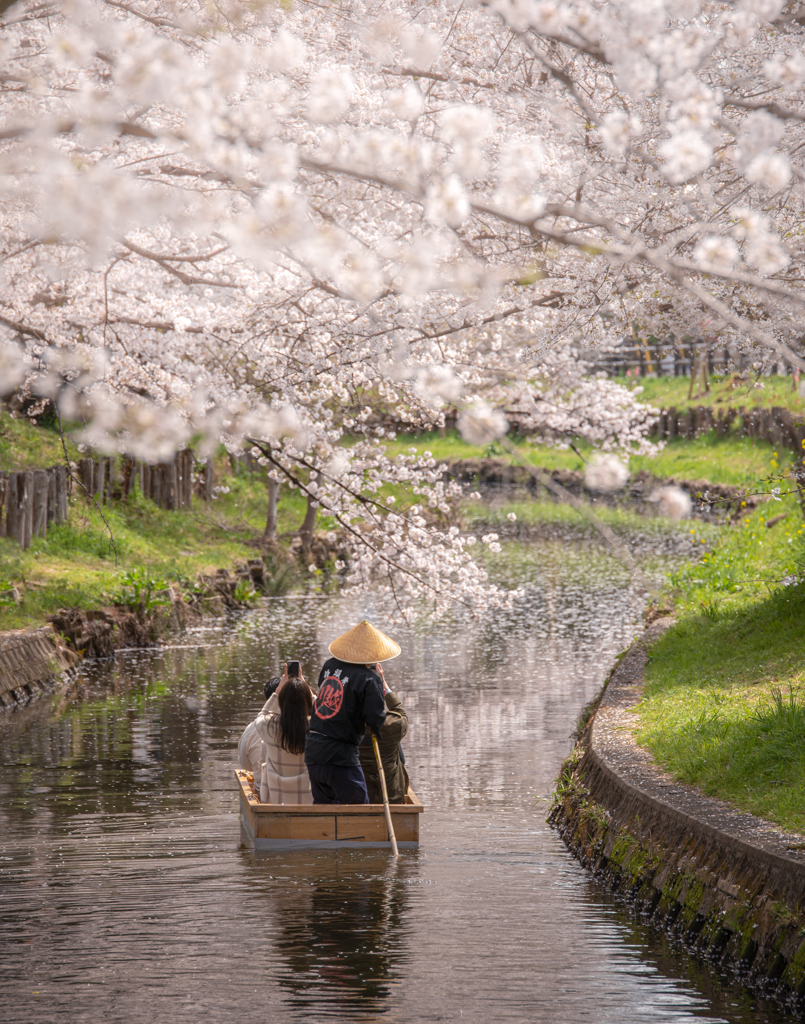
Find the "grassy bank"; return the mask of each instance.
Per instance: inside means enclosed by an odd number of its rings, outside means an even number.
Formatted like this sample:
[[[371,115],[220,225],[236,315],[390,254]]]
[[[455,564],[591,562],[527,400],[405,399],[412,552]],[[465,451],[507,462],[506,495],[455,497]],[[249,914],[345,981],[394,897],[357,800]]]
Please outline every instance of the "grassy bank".
[[[782,472],[790,464],[791,456],[787,451],[777,451],[768,443],[737,436],[718,438],[713,430],[694,439],[677,439],[667,444],[656,457],[635,456],[630,459],[629,468],[634,473],[645,470],[660,478],[674,478],[739,486],[752,485],[774,472]],[[518,461],[496,444],[485,447],[471,445],[464,441],[456,431],[448,431],[443,437],[438,431],[408,437],[402,435],[395,441],[386,443],[388,454],[403,453],[414,447],[420,455],[429,450],[435,459],[475,459],[490,456],[509,462]],[[560,469],[581,470],[594,451],[586,442],[578,441],[576,446],[580,454],[514,439],[519,459],[547,470]]]
[[[49,527],[46,539],[35,538],[26,552],[9,538],[0,538],[0,593],[14,585],[23,596],[22,604],[0,602],[0,631],[42,623],[49,614],[66,607],[93,608],[125,600],[131,596],[130,573],[139,571],[157,587],[170,583],[192,595],[196,578],[256,557],[265,522],[267,502],[266,484],[262,477],[242,470],[234,475],[229,458],[222,454],[216,460],[216,477],[222,489],[215,500],[209,503],[194,499],[190,510],[166,511],[135,491],[129,499],[103,504],[101,513],[75,485],[69,503],[69,522]],[[64,460],[58,433],[12,420],[6,414],[0,417],[0,469],[36,468]],[[304,516],[305,502],[298,492],[284,489],[278,512],[278,535],[296,532]],[[72,458],[80,457],[76,450],[69,451]]]
[[[129,595],[128,575],[137,571],[158,584],[174,583],[192,593],[194,579],[255,557],[265,522],[267,497],[264,475],[236,467],[222,451],[216,459],[216,480],[222,489],[211,504],[194,499],[192,509],[169,513],[135,492],[130,501],[113,501],[100,512],[75,488],[70,502],[69,523],[50,528],[46,540],[36,539],[25,553],[13,541],[0,537],[0,593],[16,586],[23,596],[21,605],[0,599],[0,631],[40,623],[50,614],[64,607],[92,608],[120,601]],[[769,445],[736,439],[708,447],[707,438],[675,442],[653,463],[646,462],[657,475],[680,475],[713,482],[750,483],[768,473],[773,454]],[[574,510],[549,501],[482,504],[467,503],[462,514],[467,528],[481,527],[514,537],[507,514],[514,511],[520,526],[575,528],[576,533],[590,529]],[[58,431],[32,426],[0,412],[0,470],[49,466],[64,458]],[[485,450],[467,445],[455,434],[431,434],[389,443],[391,455],[413,446],[439,457],[480,457]],[[279,505],[278,539],[286,546],[304,518],[305,501],[298,491],[282,487]],[[645,519],[633,513],[600,506],[599,516],[624,537],[648,536],[659,528],[658,521]],[[539,466],[576,468],[582,465],[577,454],[529,445],[521,450]],[[418,499],[403,487],[394,487],[398,509]],[[700,540],[713,541],[706,527],[697,526]],[[298,585],[313,583],[304,570],[297,578]],[[325,531],[333,525],[320,517],[317,528]],[[75,461],[81,454],[68,443],[69,455]]]
[[[805,832],[805,646],[802,639],[805,620],[805,525],[797,502],[792,497],[766,504],[728,532],[713,549],[670,579],[677,621],[652,650],[647,670],[647,685],[640,711],[639,741],[678,778],[788,828]],[[769,519],[782,514],[787,516],[768,528]]]
[[[690,378],[686,377],[641,378],[637,379],[618,378],[618,382],[632,388],[639,386],[643,388],[640,400],[655,407],[684,409],[690,406],[765,408],[777,406],[786,408],[793,412],[805,414],[805,401],[790,376],[748,376],[744,379],[739,379],[734,375],[711,378],[709,391],[705,392],[697,385],[689,398]]]

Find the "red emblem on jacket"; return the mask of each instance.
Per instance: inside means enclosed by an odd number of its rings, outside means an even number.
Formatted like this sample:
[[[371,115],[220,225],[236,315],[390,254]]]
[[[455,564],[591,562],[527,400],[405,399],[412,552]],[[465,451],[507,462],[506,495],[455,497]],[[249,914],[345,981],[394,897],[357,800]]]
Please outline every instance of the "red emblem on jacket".
[[[328,676],[321,684],[315,706],[315,715],[324,720],[332,718],[338,713],[342,706],[344,690],[342,680],[334,676]]]

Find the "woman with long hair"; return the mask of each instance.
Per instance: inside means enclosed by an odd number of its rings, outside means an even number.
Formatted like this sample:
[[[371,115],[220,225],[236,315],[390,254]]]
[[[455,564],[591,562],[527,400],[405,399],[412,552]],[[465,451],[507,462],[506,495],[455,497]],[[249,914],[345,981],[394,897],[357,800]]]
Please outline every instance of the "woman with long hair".
[[[254,723],[262,742],[259,788],[261,803],[286,804],[309,804],[313,802],[310,781],[304,759],[305,742],[314,699],[314,695],[303,677],[290,677],[286,676]],[[254,779],[257,787],[258,774]]]

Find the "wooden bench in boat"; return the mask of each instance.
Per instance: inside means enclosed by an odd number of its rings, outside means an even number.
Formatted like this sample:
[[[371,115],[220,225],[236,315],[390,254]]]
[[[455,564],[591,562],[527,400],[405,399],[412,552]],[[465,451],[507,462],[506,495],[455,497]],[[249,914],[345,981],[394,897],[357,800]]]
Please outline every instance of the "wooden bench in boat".
[[[383,805],[307,805],[262,804],[253,791],[250,772],[238,769],[236,773],[239,789],[242,833],[245,841],[256,850],[278,850],[310,847],[323,848],[390,848],[388,833]],[[419,844],[419,817],[424,808],[409,786],[404,804],[390,804],[397,845],[402,848],[416,848]]]

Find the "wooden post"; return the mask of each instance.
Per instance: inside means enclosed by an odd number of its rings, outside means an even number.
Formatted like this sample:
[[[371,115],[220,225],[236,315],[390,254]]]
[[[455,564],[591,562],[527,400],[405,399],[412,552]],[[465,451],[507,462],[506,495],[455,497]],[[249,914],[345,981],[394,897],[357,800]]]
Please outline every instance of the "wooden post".
[[[150,499],[153,497],[152,492],[151,478],[152,472],[151,466],[147,463],[143,461],[142,468],[142,474],[141,489],[144,496]]]
[[[183,506],[184,482],[184,451],[180,451],[175,454],[173,462],[173,473],[168,474],[172,477],[173,487],[173,510],[180,510]]]
[[[0,537],[6,536],[6,515],[4,514],[7,510],[8,498],[8,474],[5,472],[0,472]]]
[[[668,438],[670,442],[677,436],[677,412],[676,407],[671,407],[668,411]]]
[[[106,475],[106,500],[108,504],[113,498],[113,493],[115,482],[116,459],[112,456],[107,458]]]
[[[67,522],[68,518],[68,495],[67,472],[65,465],[60,464],[53,467],[53,474],[55,482],[55,501],[54,520],[58,523]]]
[[[50,475],[47,470],[36,470],[33,475],[32,518],[32,536],[46,538],[48,518],[48,502]]]
[[[21,516],[19,500],[20,474],[15,472],[8,473],[6,504],[7,508],[6,527],[6,535],[21,545],[23,530],[21,524]]]
[[[105,492],[106,468],[106,459],[101,458],[94,466],[93,483],[93,487],[92,492],[99,504],[103,503]]]
[[[177,454],[177,472],[176,476],[177,488],[177,508],[182,509],[187,506],[187,485],[190,474],[187,460],[188,450],[185,449]]]
[[[47,471],[48,481],[47,507],[46,512],[48,525],[56,521],[57,509],[57,486],[56,467],[54,466]]]
[[[192,502],[194,494],[195,472],[196,461],[195,454],[192,449],[188,449],[187,460],[187,486],[186,495],[188,508],[192,507]]]
[[[34,471],[27,471],[19,475],[23,478],[23,499],[22,503],[23,511],[24,530],[22,547],[27,550],[30,546],[33,533],[34,489]]]
[[[175,510],[179,507],[178,500],[179,495],[177,465],[177,459],[175,456],[173,460],[165,465],[165,478],[166,482],[165,491],[165,507],[170,510]]]
[[[33,493],[34,475],[32,471],[9,473],[9,483],[7,525],[7,535],[15,540],[23,549],[27,549],[30,545],[33,520]]]
[[[121,468],[121,496],[122,500],[128,500],[133,489],[136,470],[136,462],[130,456],[125,456]]]
[[[88,495],[93,494],[94,461],[89,458],[84,458],[79,461],[78,467],[80,480]]]
[[[193,488],[193,482],[195,458],[192,449],[186,449],[183,453],[183,469],[182,480],[183,482],[181,508],[189,508],[192,506]]]
[[[214,491],[214,460],[212,455],[209,455],[205,463],[204,478],[204,500],[208,501],[212,500]]]

